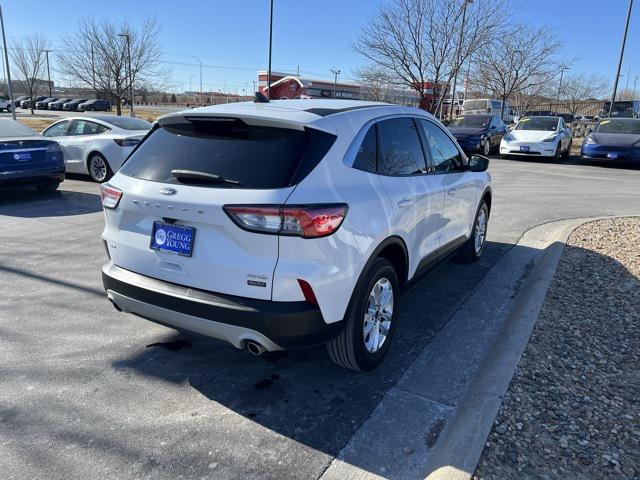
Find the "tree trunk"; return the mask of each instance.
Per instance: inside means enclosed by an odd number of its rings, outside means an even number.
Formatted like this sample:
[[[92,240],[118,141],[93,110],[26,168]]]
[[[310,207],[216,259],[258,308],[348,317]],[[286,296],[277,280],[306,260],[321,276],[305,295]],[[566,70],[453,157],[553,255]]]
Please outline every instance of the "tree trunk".
[[[116,115],[121,117],[122,111],[121,97],[117,95],[115,98],[116,98]]]

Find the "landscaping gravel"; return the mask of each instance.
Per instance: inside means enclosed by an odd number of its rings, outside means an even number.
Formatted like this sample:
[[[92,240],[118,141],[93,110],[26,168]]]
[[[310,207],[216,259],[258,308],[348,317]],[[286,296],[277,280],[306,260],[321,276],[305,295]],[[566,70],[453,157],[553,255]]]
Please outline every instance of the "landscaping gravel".
[[[579,227],[570,237],[530,340],[516,371],[487,441],[475,474],[474,479],[514,478],[567,479],[640,478],[640,218],[598,220]]]

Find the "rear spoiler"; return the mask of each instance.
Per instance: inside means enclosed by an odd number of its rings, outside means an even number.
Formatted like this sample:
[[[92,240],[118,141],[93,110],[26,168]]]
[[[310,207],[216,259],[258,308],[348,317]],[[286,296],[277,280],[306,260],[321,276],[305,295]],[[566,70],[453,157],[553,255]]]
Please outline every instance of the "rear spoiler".
[[[223,113],[217,114],[208,112],[204,113],[185,112],[181,114],[172,114],[158,118],[157,123],[162,126],[179,123],[187,123],[195,121],[203,121],[220,122],[240,120],[249,125],[262,126],[300,130],[304,130],[309,125],[298,121],[275,118],[256,115],[235,114]]]

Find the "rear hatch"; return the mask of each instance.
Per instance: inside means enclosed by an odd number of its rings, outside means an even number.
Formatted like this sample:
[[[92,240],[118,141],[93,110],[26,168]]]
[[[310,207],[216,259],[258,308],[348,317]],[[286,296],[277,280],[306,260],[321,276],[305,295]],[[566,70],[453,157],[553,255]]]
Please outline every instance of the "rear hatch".
[[[253,298],[270,299],[272,291],[271,283],[278,256],[278,236],[245,231],[233,222],[222,208],[226,205],[283,205],[300,179],[301,171],[310,171],[308,152],[316,136],[308,129],[247,123],[239,118],[185,117],[173,116],[162,121],[136,149],[109,184],[123,192],[117,209],[105,209],[107,219],[104,236],[107,241],[112,261],[122,268],[155,278],[208,291]]]

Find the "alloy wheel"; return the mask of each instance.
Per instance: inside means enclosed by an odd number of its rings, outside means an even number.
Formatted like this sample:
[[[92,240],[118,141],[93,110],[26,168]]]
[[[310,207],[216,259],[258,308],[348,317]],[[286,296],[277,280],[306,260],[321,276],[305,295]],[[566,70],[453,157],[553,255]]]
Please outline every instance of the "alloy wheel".
[[[364,317],[363,330],[363,337],[366,350],[370,353],[375,353],[379,351],[385,342],[389,333],[393,314],[394,302],[393,288],[391,282],[386,278],[380,278],[374,285],[369,295],[367,307]]]
[[[487,218],[486,210],[483,207],[479,212],[475,227],[475,250],[476,254],[480,253],[484,244],[486,236]]]
[[[107,171],[107,167],[105,162],[103,158],[99,155],[95,155],[91,158],[90,165],[90,174],[93,179],[97,182],[101,182],[106,179]]]

